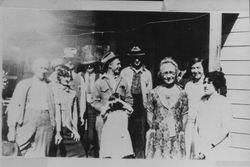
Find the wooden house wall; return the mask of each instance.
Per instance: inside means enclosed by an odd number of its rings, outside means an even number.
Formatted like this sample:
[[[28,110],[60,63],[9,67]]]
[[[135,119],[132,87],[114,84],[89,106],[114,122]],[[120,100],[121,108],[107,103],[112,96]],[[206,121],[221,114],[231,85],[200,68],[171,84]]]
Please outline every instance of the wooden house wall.
[[[228,34],[222,34],[224,35],[228,35],[227,39],[221,51],[221,61],[220,61],[222,69],[225,74],[227,80],[228,92],[228,96],[231,101],[233,110],[233,120],[231,125],[230,144],[234,158],[242,160],[249,160],[250,154],[250,25],[249,20],[250,22],[249,12],[242,13],[239,14],[239,15],[230,33]]]

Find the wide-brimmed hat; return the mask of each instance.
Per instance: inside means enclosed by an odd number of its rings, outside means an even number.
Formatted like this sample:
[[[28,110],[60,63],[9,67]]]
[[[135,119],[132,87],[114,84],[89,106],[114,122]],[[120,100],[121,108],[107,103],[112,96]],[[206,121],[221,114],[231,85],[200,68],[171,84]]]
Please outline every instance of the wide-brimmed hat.
[[[85,65],[91,64],[99,62],[99,59],[95,56],[92,54],[92,46],[88,45],[84,46],[84,48],[83,46],[81,55],[82,59],[82,64]]]
[[[144,52],[140,49],[141,48],[137,46],[133,46],[131,50],[126,54],[129,56],[145,56],[146,55],[145,52]]]
[[[103,69],[107,67],[106,66],[110,64],[114,59],[118,58],[120,57],[116,55],[112,52],[109,52],[105,54],[101,60],[101,62],[103,65]]]

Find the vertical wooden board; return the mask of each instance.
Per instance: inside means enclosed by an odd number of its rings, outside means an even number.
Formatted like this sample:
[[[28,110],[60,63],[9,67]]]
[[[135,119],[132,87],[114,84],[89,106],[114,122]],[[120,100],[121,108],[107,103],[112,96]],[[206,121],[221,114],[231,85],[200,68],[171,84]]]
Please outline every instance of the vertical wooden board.
[[[226,60],[250,60],[250,46],[248,47],[223,47],[221,51],[221,61]]]
[[[212,71],[219,70],[220,66],[220,51],[221,43],[222,25],[222,14],[220,13],[212,13],[211,11],[210,15],[210,19],[209,34],[209,71]]]
[[[249,75],[250,73],[250,61],[221,61],[221,64],[220,62],[223,71],[225,74],[229,74],[244,75]]]
[[[237,75],[235,76],[225,75],[227,87],[229,89],[243,89],[250,90],[250,76],[242,76],[238,75],[237,77]]]
[[[228,36],[226,41],[225,42],[224,46],[237,46],[248,45],[246,46],[250,45],[250,31],[248,32],[244,32],[234,33],[230,33]]]

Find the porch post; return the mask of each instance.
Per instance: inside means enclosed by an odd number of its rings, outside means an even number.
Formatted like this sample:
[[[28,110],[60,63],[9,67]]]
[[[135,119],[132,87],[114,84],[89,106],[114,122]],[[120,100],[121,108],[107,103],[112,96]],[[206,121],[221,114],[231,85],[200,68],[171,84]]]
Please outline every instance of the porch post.
[[[220,57],[221,45],[222,27],[222,13],[218,12],[210,12],[210,20],[209,37],[209,72],[213,71],[220,70]]]

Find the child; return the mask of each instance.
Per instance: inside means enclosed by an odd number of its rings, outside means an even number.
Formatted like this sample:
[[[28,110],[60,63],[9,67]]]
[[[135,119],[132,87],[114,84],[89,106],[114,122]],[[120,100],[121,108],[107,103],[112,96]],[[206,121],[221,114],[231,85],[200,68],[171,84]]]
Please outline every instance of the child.
[[[109,102],[109,108],[105,113],[101,113],[102,117],[103,118],[105,123],[104,124],[101,137],[100,152],[100,157],[103,158],[130,158],[134,157],[134,155],[130,136],[128,130],[128,117],[133,111],[132,107],[128,104],[121,100],[118,94],[116,93],[115,93],[110,97]]]

